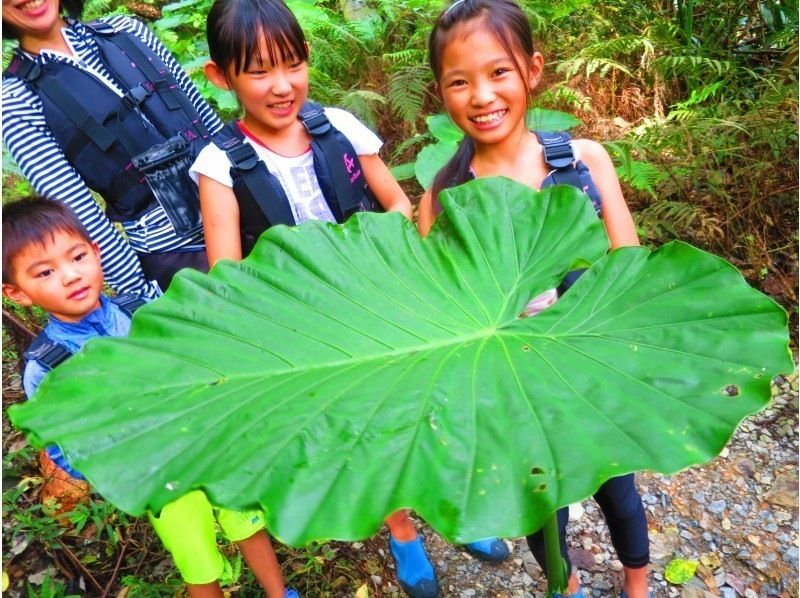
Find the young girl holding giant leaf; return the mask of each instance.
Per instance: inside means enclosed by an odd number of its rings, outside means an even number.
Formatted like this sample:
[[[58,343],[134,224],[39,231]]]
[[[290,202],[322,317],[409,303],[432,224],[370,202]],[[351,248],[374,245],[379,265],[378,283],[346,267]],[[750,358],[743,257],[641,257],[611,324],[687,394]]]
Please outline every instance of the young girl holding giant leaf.
[[[479,177],[504,176],[538,189],[561,181],[581,188],[593,202],[605,225],[612,248],[638,244],[635,228],[610,158],[600,144],[586,140],[570,140],[564,135],[543,135],[528,131],[526,114],[531,93],[542,79],[543,56],[534,50],[529,23],[517,4],[511,0],[458,0],[442,13],[436,23],[429,42],[430,62],[436,81],[437,91],[450,117],[466,134],[457,152],[435,177],[431,190],[425,193],[419,208],[419,229],[426,236],[441,208],[438,202],[439,191]],[[644,598],[648,595],[647,570],[649,555],[646,516],[631,473],[605,481],[594,496],[608,521],[612,541],[624,568],[623,598]],[[583,596],[576,573],[570,566],[565,543],[567,508],[558,510],[558,526],[562,555],[569,571],[568,596],[575,598]],[[526,308],[525,315],[533,315],[556,300],[558,292],[554,289],[534,298]],[[541,565],[546,569],[543,535],[540,531],[527,537],[530,548]]]
[[[412,205],[377,153],[383,142],[349,112],[308,102],[308,48],[301,27],[292,13],[281,0],[216,0],[209,14],[207,27],[210,59],[204,70],[211,83],[234,92],[245,111],[242,119],[229,124],[218,139],[201,153],[191,170],[198,181],[209,263],[213,265],[221,259],[240,260],[251,252],[261,232],[278,223],[291,226],[310,220],[342,222],[357,210],[398,211],[410,218]],[[397,565],[398,581],[415,598],[434,598],[440,591],[419,534],[405,511],[399,511],[386,518],[391,534],[390,546]]]

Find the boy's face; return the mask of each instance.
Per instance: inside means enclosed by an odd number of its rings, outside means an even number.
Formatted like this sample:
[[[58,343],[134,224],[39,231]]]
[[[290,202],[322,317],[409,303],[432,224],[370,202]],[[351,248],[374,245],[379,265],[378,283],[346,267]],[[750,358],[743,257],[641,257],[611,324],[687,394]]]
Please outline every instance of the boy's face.
[[[14,283],[3,283],[3,294],[24,306],[38,305],[60,320],[73,323],[78,321],[100,306],[100,296],[103,284],[103,276],[97,244],[89,242],[77,233],[56,230],[52,237],[45,239],[43,245],[32,243],[24,247],[10,262]]]

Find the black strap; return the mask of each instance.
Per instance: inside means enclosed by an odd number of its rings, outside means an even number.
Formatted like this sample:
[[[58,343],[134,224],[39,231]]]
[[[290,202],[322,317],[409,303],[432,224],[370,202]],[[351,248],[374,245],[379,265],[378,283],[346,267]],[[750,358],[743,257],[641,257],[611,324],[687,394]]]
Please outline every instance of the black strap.
[[[324,161],[330,174],[334,192],[335,200],[328,202],[337,222],[344,222],[349,215],[359,210],[360,204],[343,159],[342,152],[341,145],[336,138],[335,130],[324,112],[324,108],[320,104],[313,102],[306,102],[299,112],[298,117],[312,138],[312,148],[316,159]]]
[[[111,27],[112,35],[95,27],[93,22],[93,30],[101,34],[118,47],[134,62],[148,80],[152,82],[159,95],[170,110],[182,109],[194,124],[195,129],[201,137],[206,138],[209,134],[196,109],[189,99],[177,85],[164,76],[171,77],[170,73],[160,73],[153,65],[148,57],[138,45],[125,32],[121,32],[117,35],[113,35],[114,31]],[[108,60],[106,56],[106,65],[108,68]]]
[[[12,62],[15,67],[14,71],[9,69],[10,73],[14,74],[28,83],[39,88],[57,103],[69,120],[87,137],[104,152],[108,151],[115,141],[115,137],[99,122],[92,116],[80,102],[76,101],[72,94],[55,79],[50,77],[42,77],[42,70],[39,64],[27,56],[18,54]]]
[[[126,294],[118,295],[110,298],[110,300],[120,308],[127,315],[131,317],[136,310],[148,302],[138,294],[128,293]]]
[[[72,351],[65,345],[50,338],[46,333],[42,332],[34,339],[29,348],[22,354],[25,360],[34,360],[49,371],[56,367],[73,355]],[[130,318],[136,310],[147,302],[141,296],[134,294],[122,294],[109,299],[115,304]]]
[[[66,346],[53,340],[43,332],[36,337],[29,348],[23,354],[24,359],[28,361],[34,360],[41,364],[48,371],[61,364],[73,354]]]
[[[544,158],[547,165],[554,169],[560,170],[569,167],[575,160],[572,146],[569,134],[564,132],[549,133],[549,132],[534,131],[538,139],[544,150]]]
[[[297,224],[285,193],[280,184],[269,171],[266,165],[258,156],[254,148],[244,141],[244,136],[236,122],[232,121],[225,126],[222,132],[222,137],[229,137],[219,144],[227,155],[232,165],[231,170],[231,175],[238,192],[247,192],[250,199],[256,203],[271,227],[280,224],[291,225]],[[241,187],[236,184],[238,180]]]

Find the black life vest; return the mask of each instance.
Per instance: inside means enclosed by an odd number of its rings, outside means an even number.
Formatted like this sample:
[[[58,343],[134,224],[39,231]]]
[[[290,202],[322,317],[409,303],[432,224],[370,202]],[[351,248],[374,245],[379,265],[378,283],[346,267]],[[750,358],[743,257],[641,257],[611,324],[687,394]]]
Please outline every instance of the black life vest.
[[[582,161],[575,159],[570,135],[565,132],[553,132],[533,131],[543,148],[545,164],[551,169],[542,184],[542,188],[562,184],[575,187],[584,192],[591,202],[596,213],[600,218],[602,207],[602,200],[599,192],[588,168]],[[557,289],[560,296],[570,288],[585,271],[585,268],[568,272]],[[475,177],[470,173],[470,180]]]
[[[287,196],[278,179],[268,170],[267,166],[258,156],[254,148],[247,142],[238,124],[234,121],[226,125],[214,141],[227,155],[232,165],[230,171],[233,182],[233,190],[239,206],[240,218],[240,229],[243,257],[249,254],[261,234],[269,227],[280,224],[291,225],[296,224]],[[324,197],[337,222],[342,223],[357,211],[383,211],[367,186],[356,152],[349,140],[330,123],[321,104],[306,102],[298,113],[298,117],[310,135],[315,174]]]
[[[548,133],[539,131],[534,131],[540,143],[543,147],[545,163],[552,169],[546,178],[542,187],[564,184],[578,188],[585,193],[591,202],[597,216],[601,217],[602,199],[588,168],[583,162],[575,159],[574,152],[569,134],[565,132]],[[585,268],[568,272],[557,289],[560,296],[570,288],[585,271]]]
[[[22,354],[26,363],[31,360],[37,361],[46,371],[52,370],[74,354],[66,345],[50,338],[45,332],[41,332],[31,343],[27,350]],[[131,317],[136,310],[147,302],[139,296],[131,293],[108,298],[120,308],[122,312]]]
[[[155,197],[143,175],[133,163],[133,158],[160,144],[184,145],[189,165],[211,137],[190,100],[180,88],[164,62],[136,36],[101,22],[85,24],[97,46],[101,60],[126,95],[121,97],[93,75],[69,63],[54,61],[41,65],[21,52],[15,54],[4,76],[15,76],[25,81],[41,99],[46,123],[68,160],[89,186],[106,200],[108,218],[115,221],[133,220],[155,206]],[[196,195],[188,200],[198,206]]]

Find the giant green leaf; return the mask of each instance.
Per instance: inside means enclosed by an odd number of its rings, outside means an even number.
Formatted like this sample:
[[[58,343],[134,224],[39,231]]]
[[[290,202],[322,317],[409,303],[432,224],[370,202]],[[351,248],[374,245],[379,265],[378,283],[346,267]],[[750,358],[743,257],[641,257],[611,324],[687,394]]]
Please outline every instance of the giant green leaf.
[[[505,179],[482,179],[448,191],[441,197],[445,212],[425,240],[398,214],[359,214],[343,226],[319,223],[270,229],[243,263],[219,263],[209,275],[181,272],[164,298],[138,310],[128,339],[98,339],[49,375],[32,401],[12,409],[12,420],[45,442],[57,442],[100,493],[129,513],[158,508],[192,488],[204,487],[213,502],[233,508],[263,504],[272,533],[293,545],[324,538],[356,539],[373,534],[385,516],[399,507],[412,507],[446,538],[460,542],[490,535],[517,536],[536,530],[555,508],[588,496],[607,478],[643,468],[669,473],[712,458],[722,448],[740,420],[768,402],[770,376],[791,370],[785,313],[772,301],[746,285],[739,273],[725,261],[679,242],[654,251],[628,247],[606,254],[607,239],[586,198],[572,188],[556,187],[539,193]],[[555,305],[531,319],[517,317],[530,297],[557,285],[567,270],[591,263],[591,267]]]

